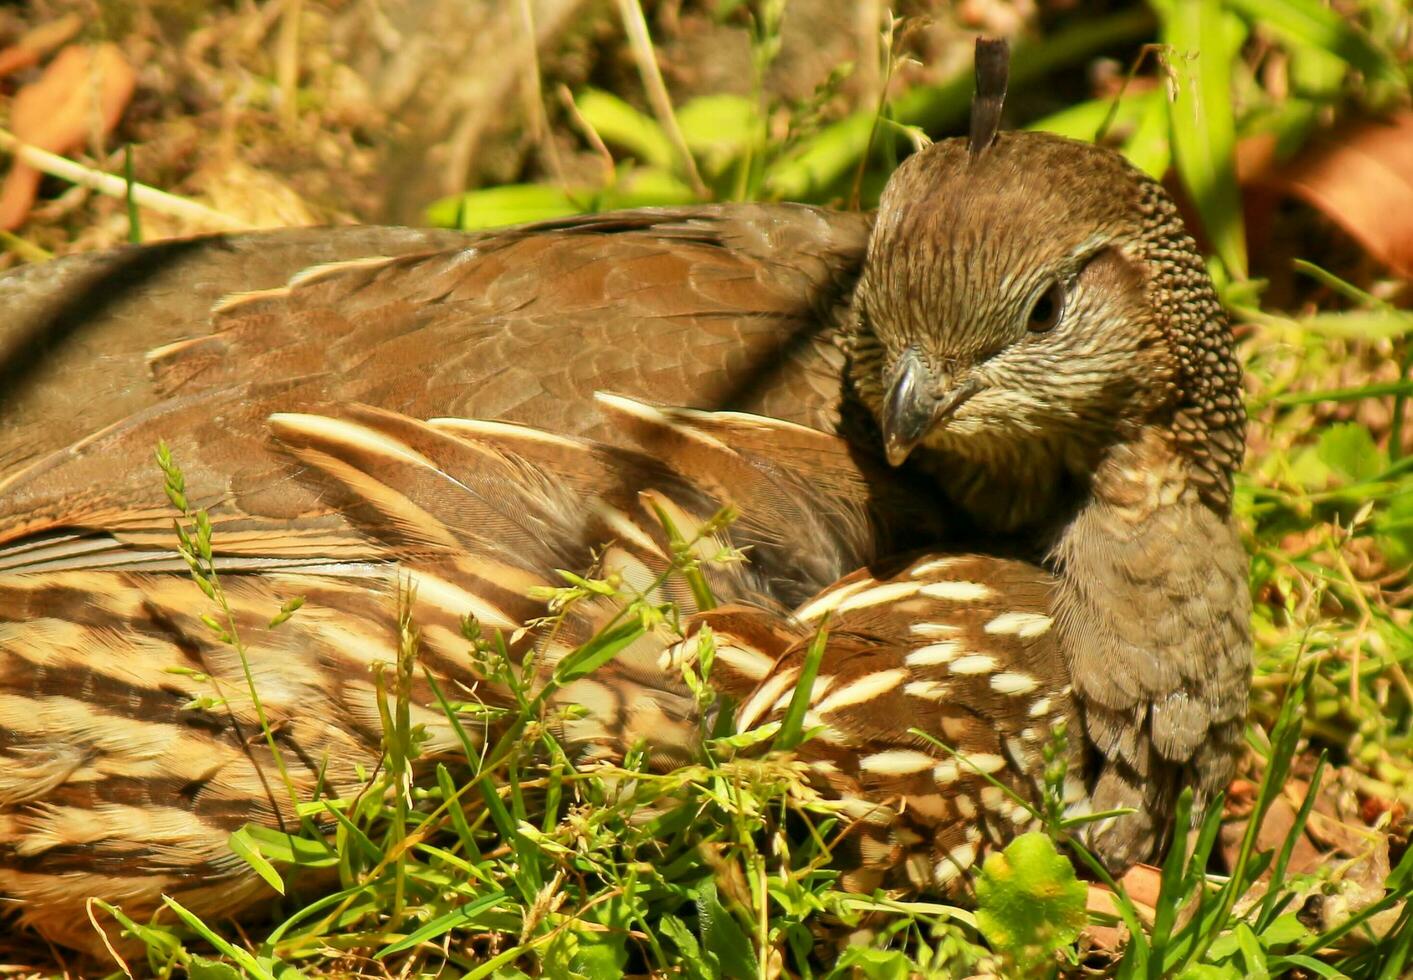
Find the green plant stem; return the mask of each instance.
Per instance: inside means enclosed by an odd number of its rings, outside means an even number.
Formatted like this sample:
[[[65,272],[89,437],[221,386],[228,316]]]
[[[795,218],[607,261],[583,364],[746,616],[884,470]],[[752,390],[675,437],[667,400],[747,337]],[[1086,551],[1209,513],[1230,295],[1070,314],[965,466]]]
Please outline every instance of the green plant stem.
[[[298,809],[299,799],[297,790],[276,740],[260,697],[247,650],[237,631],[235,619],[224,590],[221,586],[212,561],[209,568],[210,578],[218,605],[224,616],[225,624],[232,646],[237,652],[253,709],[256,714],[265,741],[289,796],[292,808]],[[284,830],[284,820],[277,807],[276,816]]]

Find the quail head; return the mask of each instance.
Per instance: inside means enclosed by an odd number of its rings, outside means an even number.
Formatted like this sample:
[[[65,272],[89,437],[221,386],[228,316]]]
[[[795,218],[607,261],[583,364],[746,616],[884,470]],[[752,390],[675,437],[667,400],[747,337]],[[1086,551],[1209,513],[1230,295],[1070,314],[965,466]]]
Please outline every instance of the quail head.
[[[1058,576],[1053,610],[1087,729],[1102,759],[1092,802],[1096,808],[1133,807],[1137,812],[1097,826],[1090,839],[1115,868],[1149,857],[1162,841],[1177,792],[1191,784],[1199,806],[1223,788],[1232,771],[1249,688],[1249,607],[1243,551],[1231,515],[1233,473],[1243,452],[1244,414],[1231,334],[1199,254],[1164,189],[1108,149],[1041,133],[996,133],[984,121],[969,138],[944,141],[911,156],[893,175],[883,195],[846,327],[852,389],[871,413],[890,463],[912,458],[995,540],[1007,534],[1048,561]]]

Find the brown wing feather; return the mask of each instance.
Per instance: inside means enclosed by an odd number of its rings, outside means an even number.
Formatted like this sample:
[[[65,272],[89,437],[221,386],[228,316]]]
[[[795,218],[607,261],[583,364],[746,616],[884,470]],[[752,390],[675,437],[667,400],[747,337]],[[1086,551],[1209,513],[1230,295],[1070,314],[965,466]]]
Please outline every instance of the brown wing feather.
[[[267,462],[265,419],[276,412],[320,412],[337,403],[362,402],[420,417],[454,415],[522,420],[547,429],[613,439],[614,431],[587,403],[596,388],[705,407],[742,406],[827,424],[839,399],[840,369],[825,312],[854,274],[864,246],[866,219],[801,207],[754,205],[626,214],[486,237],[468,248],[382,261],[364,257],[307,272],[262,296],[226,303],[215,312],[215,333],[184,343],[165,333],[173,319],[185,318],[187,334],[205,329],[205,305],[177,297],[175,285],[116,297],[113,316],[105,319],[92,292],[75,297],[75,308],[93,312],[92,340],[116,343],[117,379],[87,390],[106,406],[77,415],[107,425],[96,432],[48,423],[60,413],[55,396],[8,402],[0,459],[0,536],[147,521],[161,500],[149,452],[163,438],[188,472],[193,499],[280,521],[322,520],[322,506],[292,486],[286,466]],[[262,241],[287,263],[295,255],[330,256],[325,240],[257,236],[192,244],[192,266],[174,265],[161,284],[207,273],[224,285],[234,277],[211,250],[228,247],[232,268],[259,255]],[[11,288],[39,315],[60,297],[41,293],[89,281],[121,281],[133,258],[185,255],[172,247],[93,260],[72,274],[11,281]],[[162,399],[147,388],[136,394],[124,346],[137,336],[164,342],[151,361]],[[148,333],[134,326],[145,314],[159,321]],[[278,263],[252,259],[266,277]],[[347,546],[335,533],[329,547]]]
[[[769,578],[768,593],[792,606],[860,567],[900,551],[917,549],[944,538],[947,529],[930,494],[835,436],[798,424],[750,414],[657,407],[603,392],[596,398],[601,412],[639,446],[721,500],[738,505],[741,515],[732,531],[737,541],[751,547],[757,569]]]
[[[79,255],[23,267],[0,277],[0,391],[0,476],[35,456],[56,449],[154,404],[159,396],[148,380],[144,356],[150,349],[208,331],[211,307],[226,293],[279,286],[304,267],[370,255],[391,255],[453,247],[466,240],[466,235],[428,230],[351,227],[289,230],[177,240]]]

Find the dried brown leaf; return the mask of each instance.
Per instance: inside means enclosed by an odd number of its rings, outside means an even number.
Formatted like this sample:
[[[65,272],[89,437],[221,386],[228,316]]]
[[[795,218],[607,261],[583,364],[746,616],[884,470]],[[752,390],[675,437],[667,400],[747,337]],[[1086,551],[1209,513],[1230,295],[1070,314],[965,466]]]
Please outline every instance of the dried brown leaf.
[[[1131,868],[1119,881],[1135,907],[1142,921],[1149,923],[1153,921],[1161,886],[1161,871],[1156,867],[1140,864]],[[1127,942],[1127,929],[1121,922],[1111,926],[1089,924],[1082,932],[1092,950],[1117,951]],[[1118,917],[1120,913],[1115,895],[1104,885],[1090,883],[1086,902],[1088,910]]]
[[[104,44],[96,46],[71,46],[64,49],[38,80],[24,87],[16,97],[11,116],[11,131],[23,142],[56,154],[66,154],[83,145],[90,137],[101,139],[113,130],[132,96],[137,76],[114,44]],[[16,160],[0,193],[0,229],[13,230],[25,220],[37,191],[40,175],[32,166]]]
[[[0,78],[38,63],[48,53],[71,40],[83,26],[83,19],[78,13],[71,13],[65,16],[38,26],[27,32],[14,44],[0,51]]]
[[[1255,182],[1268,190],[1298,198],[1325,215],[1359,243],[1369,254],[1401,276],[1413,278],[1413,111],[1404,110],[1384,120],[1361,119],[1340,128],[1283,164],[1274,164],[1254,147],[1248,164]]]
[[[1293,832],[1297,809],[1283,796],[1273,801],[1258,832],[1256,846],[1257,850],[1279,850]],[[1324,852],[1303,833],[1294,843],[1289,869],[1289,873],[1304,873],[1319,866],[1324,859]],[[1244,818],[1223,824],[1221,832],[1221,848],[1228,867],[1234,866],[1249,821]]]

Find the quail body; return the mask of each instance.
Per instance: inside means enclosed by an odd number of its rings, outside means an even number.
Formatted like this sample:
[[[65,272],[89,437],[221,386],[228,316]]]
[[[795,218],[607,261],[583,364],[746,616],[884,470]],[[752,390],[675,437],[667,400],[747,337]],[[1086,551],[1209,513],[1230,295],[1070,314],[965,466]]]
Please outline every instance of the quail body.
[[[839,856],[851,887],[933,891],[961,887],[976,859],[1035,823],[1046,748],[1057,726],[1077,727],[1074,702],[1046,609],[1050,577],[1035,565],[980,555],[916,556],[875,563],[886,522],[926,526],[926,500],[873,498],[869,472],[837,437],[769,419],[667,412],[618,397],[603,402],[639,451],[497,422],[454,418],[428,422],[365,407],[272,415],[269,432],[290,479],[315,489],[343,533],[335,550],[327,523],[316,546],[294,539],[261,555],[224,553],[222,580],[262,701],[298,795],[355,796],[382,751],[374,665],[396,659],[400,602],[422,635],[421,665],[458,699],[504,706],[514,703],[489,667],[469,657],[458,619],[472,613],[481,629],[507,631],[516,661],[532,650],[539,684],[547,683],[567,655],[612,620],[622,603],[604,597],[570,607],[549,629],[519,630],[547,610],[527,593],[560,584],[555,568],[580,568],[683,610],[683,636],[661,626],[640,636],[603,669],[557,687],[544,718],[576,763],[618,762],[637,745],[656,770],[692,762],[708,721],[680,673],[707,626],[714,632],[714,684],[738,706],[734,723],[743,730],[781,718],[821,621],[832,628],[806,719],[820,734],[799,751],[814,780],[858,825]],[[0,717],[8,766],[0,786],[0,888],[16,905],[21,922],[55,942],[99,952],[83,903],[96,894],[141,919],[159,910],[164,893],[203,917],[237,915],[261,901],[266,885],[225,843],[245,823],[297,822],[245,687],[239,655],[201,623],[202,597],[167,547],[56,537],[34,542],[27,561],[44,570],[0,577]],[[729,544],[754,550],[756,561],[703,567],[720,606],[697,609],[691,589],[664,574],[674,551],[660,515],[691,541],[725,502],[752,507],[757,517],[701,541],[704,556]],[[427,681],[412,687],[412,722],[425,728],[421,765],[455,764],[463,749]],[[294,593],[306,603],[289,621],[272,627],[269,614]],[[134,519],[130,541],[143,541],[167,515],[154,515],[150,529]],[[1083,772],[1084,744],[1070,742],[1072,772]],[[474,741],[494,739],[494,727],[462,726]],[[1078,775],[1067,786],[1068,800],[1079,804],[1086,790]],[[813,531],[801,539],[773,532],[805,524]]]
[[[964,856],[993,832],[893,725],[930,716],[926,696],[974,699],[992,731],[1015,733],[983,762],[1035,781],[1025,738],[1034,692],[1089,736],[1075,761],[1089,776],[1075,807],[1136,809],[1095,832],[1093,844],[1117,868],[1160,847],[1182,785],[1208,799],[1229,777],[1249,679],[1244,558],[1230,520],[1231,472],[1241,457],[1242,416],[1230,335],[1198,256],[1163,191],[1109,152],[1038,134],[1013,134],[974,154],[964,141],[940,142],[904,163],[874,219],[796,206],[727,206],[607,215],[490,235],[424,254],[354,257],[280,280],[304,249],[335,247],[308,232],[269,237],[264,277],[214,309],[169,293],[160,338],[135,328],[146,301],[122,270],[132,251],[34,275],[22,296],[53,289],[75,314],[85,281],[101,301],[89,340],[123,334],[104,371],[128,380],[95,388],[78,424],[54,426],[65,383],[43,372],[0,409],[0,652],[8,663],[0,689],[26,721],[0,721],[14,793],[1,799],[0,888],[26,898],[29,920],[67,942],[74,861],[86,861],[120,899],[135,870],[198,890],[232,866],[221,821],[163,825],[205,855],[165,846],[169,867],[101,819],[115,805],[142,814],[161,778],[175,778],[192,721],[178,709],[190,696],[139,678],[203,631],[187,617],[196,592],[171,552],[170,508],[148,459],[161,438],[185,466],[194,504],[211,508],[222,565],[253,608],[288,592],[310,592],[308,628],[265,637],[329,708],[299,737],[359,759],[377,745],[364,682],[378,615],[388,615],[392,563],[419,570],[432,650],[466,605],[497,609],[507,625],[533,614],[520,588],[626,530],[594,521],[584,498],[631,510],[649,467],[611,454],[645,448],[633,414],[596,409],[591,394],[606,389],[660,404],[748,411],[846,435],[852,478],[808,455],[769,479],[714,449],[708,426],[650,424],[654,439],[686,439],[670,457],[671,491],[699,510],[704,499],[737,503],[758,569],[724,593],[768,618],[735,620],[757,645],[741,645],[757,721],[779,705],[811,596],[835,595],[841,615],[884,617],[833,649],[836,708],[851,707],[825,759],[865,805],[915,798],[933,837]],[[684,741],[659,748],[663,762],[691,749],[691,717],[656,664],[625,658],[608,685],[579,692],[596,720],[584,743],[615,749],[624,691],[649,689]],[[856,883],[935,887],[954,879],[880,820]],[[957,567],[966,586],[917,587],[914,571],[849,573],[904,549],[930,546],[933,575],[964,556],[958,535],[992,555]],[[211,803],[226,819],[274,819],[278,803],[255,804],[262,763],[247,755]],[[166,720],[170,746],[134,738],[104,746],[85,717],[113,709]],[[491,504],[483,527],[441,510],[451,498],[439,451],[457,459]],[[546,467],[573,492],[533,521],[501,506],[545,485],[522,482],[526,465]],[[204,275],[234,280],[220,244],[195,243],[181,257]],[[133,673],[115,685],[94,670],[86,637],[100,636]],[[543,437],[501,446],[488,419],[533,423]],[[785,425],[752,450],[767,457],[812,439]],[[970,601],[978,618],[968,633],[927,603]],[[585,437],[618,462],[596,465],[554,441]],[[52,707],[46,730],[66,733],[46,743],[29,721]],[[61,322],[42,301],[25,330]],[[212,885],[213,902],[247,894]],[[209,738],[235,740],[238,718]],[[888,473],[868,458],[908,464]],[[135,745],[154,752],[129,768]]]

